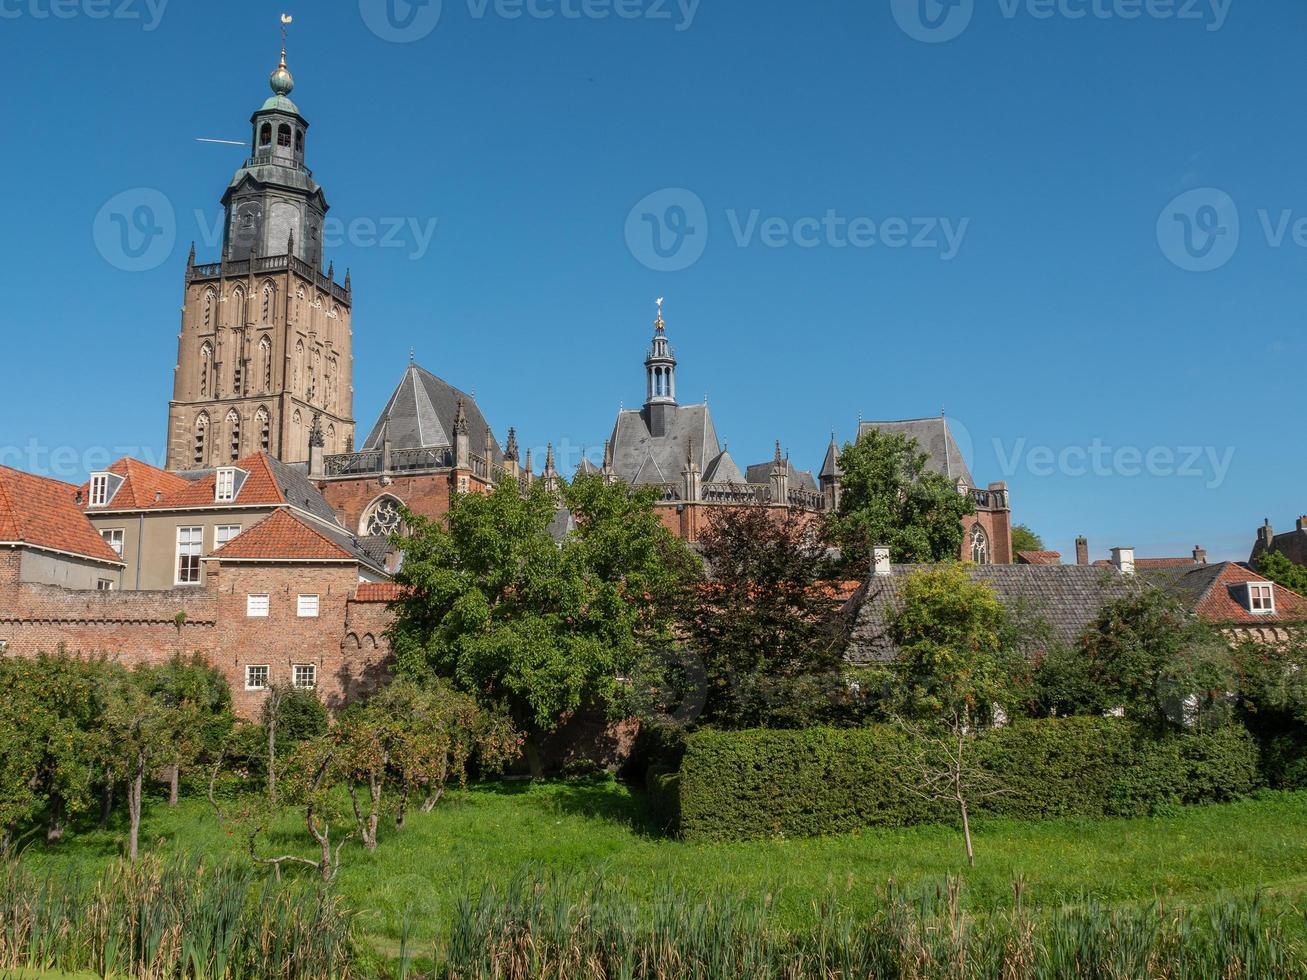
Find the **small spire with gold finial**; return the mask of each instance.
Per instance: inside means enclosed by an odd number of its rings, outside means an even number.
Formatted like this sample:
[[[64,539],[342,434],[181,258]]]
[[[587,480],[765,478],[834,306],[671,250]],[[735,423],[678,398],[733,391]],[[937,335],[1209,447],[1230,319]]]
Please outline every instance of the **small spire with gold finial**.
[[[662,306],[664,301],[664,297],[659,297],[656,299],[657,313],[655,327],[656,333],[661,334],[665,332],[665,326],[662,311]]]
[[[289,14],[281,14],[281,23],[282,44],[280,61],[278,66],[271,75],[269,82],[275,96],[288,96],[294,87],[294,79],[287,67],[286,60],[286,50],[287,28],[293,21],[293,17]]]

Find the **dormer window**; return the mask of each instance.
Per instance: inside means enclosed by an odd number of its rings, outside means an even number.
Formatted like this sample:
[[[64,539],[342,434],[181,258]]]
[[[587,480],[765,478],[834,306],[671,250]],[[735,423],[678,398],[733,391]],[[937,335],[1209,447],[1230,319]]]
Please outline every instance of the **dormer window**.
[[[92,474],[89,485],[89,498],[88,503],[90,507],[103,507],[108,505],[119,487],[123,481],[122,477],[113,473],[101,472]]]
[[[1255,582],[1247,584],[1247,608],[1255,615],[1270,615],[1275,613],[1274,585],[1269,582]]]
[[[234,466],[222,466],[222,469],[218,470],[217,485],[213,492],[214,503],[228,503],[237,498],[244,474]]]

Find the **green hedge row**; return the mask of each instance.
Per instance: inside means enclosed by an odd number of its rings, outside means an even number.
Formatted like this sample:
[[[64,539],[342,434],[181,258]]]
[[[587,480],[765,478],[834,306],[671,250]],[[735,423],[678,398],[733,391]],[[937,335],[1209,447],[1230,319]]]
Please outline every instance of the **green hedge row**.
[[[815,836],[874,826],[898,826],[955,819],[953,808],[921,799],[910,790],[906,735],[895,729],[882,726],[862,729],[701,731],[689,736],[678,773],[651,773],[650,799],[683,838],[695,840],[731,840],[773,836]],[[999,778],[1005,791],[972,808],[975,812],[1029,819],[1062,816],[1128,816],[1148,814],[1168,805],[1213,803],[1244,797],[1260,785],[1258,746],[1241,726],[1162,739],[1151,738],[1132,724],[1117,719],[1071,718],[1019,722],[985,734],[971,744],[979,765]]]

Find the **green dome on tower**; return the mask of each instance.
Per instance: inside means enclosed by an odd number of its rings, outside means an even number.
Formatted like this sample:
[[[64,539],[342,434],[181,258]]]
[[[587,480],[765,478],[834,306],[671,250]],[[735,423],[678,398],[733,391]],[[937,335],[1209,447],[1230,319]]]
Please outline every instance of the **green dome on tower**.
[[[288,97],[294,86],[294,78],[286,66],[285,51],[283,47],[279,65],[271,74],[269,78],[269,84],[274,94],[264,104],[261,111],[272,110],[288,111],[298,114],[298,109]]]

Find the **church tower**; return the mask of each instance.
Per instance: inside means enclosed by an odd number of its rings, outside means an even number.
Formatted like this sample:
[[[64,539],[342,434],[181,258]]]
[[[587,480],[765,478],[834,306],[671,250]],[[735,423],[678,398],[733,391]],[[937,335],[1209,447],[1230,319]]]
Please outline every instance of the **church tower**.
[[[677,409],[675,377],[676,359],[667,339],[662,312],[662,299],[657,300],[658,312],[654,326],[655,332],[644,363],[647,377],[647,393],[642,415],[651,435],[657,438],[666,435]]]
[[[185,295],[168,429],[168,468],[175,471],[216,467],[262,449],[292,464],[307,461],[316,417],[326,454],[341,453],[353,444],[351,290],[349,274],[337,284],[330,265],[324,275],[322,229],[329,204],[305,163],[306,135],[309,125],[289,96],[294,86],[283,45],[280,63],[268,79],[273,93],[251,117],[251,152],[222,197],[225,219],[223,252],[215,263],[197,264],[193,245],[186,268]]]

